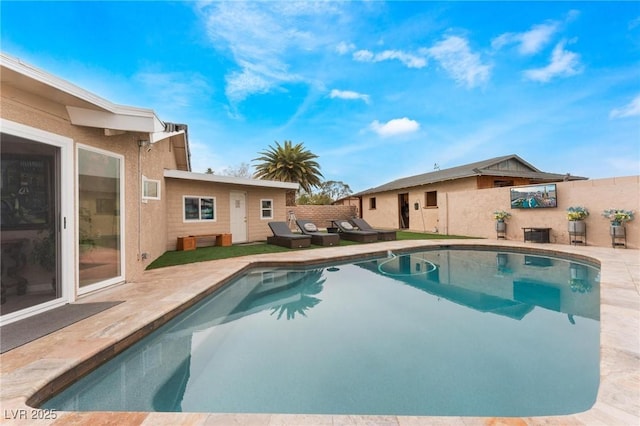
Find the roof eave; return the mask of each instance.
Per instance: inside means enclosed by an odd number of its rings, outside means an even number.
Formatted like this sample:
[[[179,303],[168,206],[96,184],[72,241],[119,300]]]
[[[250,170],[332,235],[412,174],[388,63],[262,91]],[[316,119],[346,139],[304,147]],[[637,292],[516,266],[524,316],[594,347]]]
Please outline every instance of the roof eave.
[[[211,174],[190,172],[179,170],[175,170],[165,169],[164,176],[168,178],[191,180],[234,185],[249,186],[272,188],[291,190],[298,190],[300,184],[296,183],[275,181],[267,180],[251,179]]]

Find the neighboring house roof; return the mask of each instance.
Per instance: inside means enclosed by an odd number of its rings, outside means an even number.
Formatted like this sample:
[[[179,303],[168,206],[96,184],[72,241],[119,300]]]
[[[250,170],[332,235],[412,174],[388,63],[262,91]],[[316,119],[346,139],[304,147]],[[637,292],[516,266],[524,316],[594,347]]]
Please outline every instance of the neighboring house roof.
[[[533,183],[556,182],[566,180],[584,180],[588,178],[565,174],[549,173],[541,171],[516,155],[508,155],[485,160],[456,167],[446,169],[398,179],[382,185],[362,191],[353,196],[359,196],[387,191],[402,189],[469,177],[480,176],[519,177],[532,179]]]
[[[158,118],[153,110],[115,104],[67,81],[27,64],[16,58],[0,52],[0,63],[1,67],[0,78],[2,83],[53,101],[64,105],[73,125],[88,127],[102,128],[107,136],[120,134],[128,131],[133,132],[150,133],[151,144],[171,136],[176,148],[176,158],[179,168],[190,171],[190,157],[186,125],[179,125],[164,122]]]
[[[165,169],[164,176],[168,178],[172,178],[190,180],[229,184],[249,186],[266,187],[292,190],[296,190],[300,187],[298,183],[285,182],[268,180],[252,179],[227,176],[203,173],[198,173],[175,170]]]
[[[330,204],[335,204],[340,202],[353,201],[359,200],[359,197],[355,195],[350,195],[337,199]]]

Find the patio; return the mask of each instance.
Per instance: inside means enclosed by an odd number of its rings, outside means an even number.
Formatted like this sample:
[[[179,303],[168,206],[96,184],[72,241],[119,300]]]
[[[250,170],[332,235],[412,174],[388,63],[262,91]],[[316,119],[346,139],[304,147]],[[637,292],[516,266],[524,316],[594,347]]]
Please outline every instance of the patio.
[[[1,355],[0,377],[1,381],[0,397],[4,424],[24,424],[26,419],[38,418],[41,424],[172,424],[333,425],[354,425],[358,424],[399,425],[441,424],[454,425],[485,424],[538,424],[589,425],[638,424],[640,419],[640,258],[638,250],[626,250],[598,247],[580,247],[554,244],[534,245],[511,241],[485,240],[414,240],[381,242],[376,244],[321,248],[309,251],[291,251],[226,259],[164,268],[146,271],[140,280],[124,284],[81,298],[77,303],[124,302],[86,319]],[[281,263],[318,262],[336,258],[343,259],[395,250],[439,245],[513,247],[525,250],[544,250],[556,255],[565,253],[595,259],[601,263],[601,372],[601,382],[596,404],[588,411],[568,416],[524,418],[499,418],[313,415],[258,414],[102,412],[47,412],[31,408],[26,401],[35,404],[98,365],[105,359],[125,348],[177,314],[184,306],[194,304],[194,299],[203,297],[256,262],[268,265]],[[40,419],[49,413],[49,419]]]

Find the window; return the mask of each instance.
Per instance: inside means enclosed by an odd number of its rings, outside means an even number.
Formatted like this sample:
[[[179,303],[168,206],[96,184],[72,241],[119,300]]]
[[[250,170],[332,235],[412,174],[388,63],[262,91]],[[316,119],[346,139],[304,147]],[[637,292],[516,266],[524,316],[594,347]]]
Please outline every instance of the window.
[[[78,237],[77,248],[79,255],[79,292],[83,293],[123,281],[124,277],[124,247],[125,247],[123,222],[124,212],[124,158],[119,155],[87,146],[77,148],[78,168]],[[100,252],[101,256],[95,254]]]
[[[428,207],[437,207],[437,191],[429,191],[425,192],[425,206]]]
[[[215,197],[183,196],[184,204],[184,221],[215,221]]]
[[[271,199],[262,199],[261,202],[261,219],[273,219],[273,200]]]
[[[160,181],[148,179],[144,176],[142,178],[143,193],[142,198],[145,199],[160,200]]]
[[[369,200],[369,208],[372,209],[376,209],[376,199],[375,197],[371,197]]]

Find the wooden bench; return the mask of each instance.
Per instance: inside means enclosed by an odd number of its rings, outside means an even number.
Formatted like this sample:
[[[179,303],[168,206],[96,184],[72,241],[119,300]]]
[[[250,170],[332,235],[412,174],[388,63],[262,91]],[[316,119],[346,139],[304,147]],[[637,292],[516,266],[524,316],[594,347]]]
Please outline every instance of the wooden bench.
[[[177,250],[179,251],[196,250],[198,243],[198,239],[209,239],[213,238],[214,240],[212,245],[219,246],[232,246],[232,234],[226,233],[220,233],[218,234],[205,234],[191,235],[183,237],[178,237]]]
[[[189,237],[196,239],[196,246],[199,239],[212,239],[213,237],[214,241],[213,245],[218,246],[231,246],[231,238],[232,234],[226,233],[217,233],[215,234],[206,234],[190,235]]]

